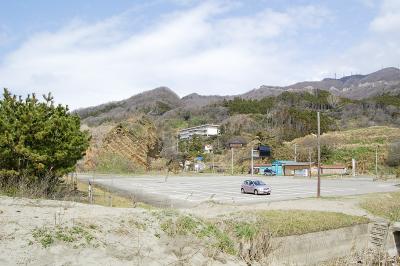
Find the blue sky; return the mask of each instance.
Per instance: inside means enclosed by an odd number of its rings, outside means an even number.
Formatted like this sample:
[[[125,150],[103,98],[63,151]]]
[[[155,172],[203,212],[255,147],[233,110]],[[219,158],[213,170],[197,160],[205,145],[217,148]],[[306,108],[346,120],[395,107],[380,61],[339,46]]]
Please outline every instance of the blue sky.
[[[238,94],[263,85],[288,85],[298,81],[319,79],[353,73],[368,73],[387,66],[399,66],[400,59],[400,0],[305,1],[271,0],[216,0],[204,1],[182,0],[129,1],[85,0],[58,1],[42,0],[9,1],[0,0],[0,86],[9,88],[17,94],[52,92],[57,100],[74,108],[83,107],[125,98],[137,93],[160,86],[168,86],[182,96],[194,92],[202,94]]]

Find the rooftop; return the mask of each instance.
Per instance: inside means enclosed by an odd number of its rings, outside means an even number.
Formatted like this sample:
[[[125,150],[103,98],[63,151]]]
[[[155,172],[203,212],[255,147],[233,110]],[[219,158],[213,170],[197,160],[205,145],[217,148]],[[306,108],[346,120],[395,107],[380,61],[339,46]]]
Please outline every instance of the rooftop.
[[[276,164],[289,165],[309,165],[309,162],[299,162],[287,160],[277,160],[272,163],[272,164]]]
[[[211,124],[204,124],[202,125],[201,125],[193,127],[181,129],[180,132],[190,130],[202,128],[207,127],[218,127],[221,125]]]

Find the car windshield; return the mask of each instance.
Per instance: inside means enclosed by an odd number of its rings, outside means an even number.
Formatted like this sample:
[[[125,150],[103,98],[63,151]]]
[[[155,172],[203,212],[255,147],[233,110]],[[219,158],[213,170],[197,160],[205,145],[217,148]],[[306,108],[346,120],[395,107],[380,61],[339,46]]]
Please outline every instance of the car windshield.
[[[258,185],[264,185],[266,184],[262,181],[257,180],[253,182],[255,183],[253,184]]]

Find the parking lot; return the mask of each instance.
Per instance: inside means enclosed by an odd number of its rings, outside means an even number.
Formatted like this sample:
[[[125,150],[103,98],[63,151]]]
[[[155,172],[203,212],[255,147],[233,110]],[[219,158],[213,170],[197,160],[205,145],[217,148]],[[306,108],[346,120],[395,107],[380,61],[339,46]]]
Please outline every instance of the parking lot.
[[[223,203],[246,204],[260,202],[276,201],[310,197],[316,197],[317,181],[314,179],[302,179],[287,177],[267,177],[259,176],[255,177],[270,185],[272,189],[272,195],[263,195],[241,194],[240,191],[241,182],[252,177],[234,176],[175,176],[166,178],[158,176],[156,177],[136,177],[101,175],[94,176],[94,183],[120,192],[133,197],[137,200],[163,206],[171,206],[175,207],[184,206],[192,206],[207,201],[212,201]],[[338,179],[324,180],[323,178],[321,188],[321,196],[340,196],[353,195],[377,192],[386,192],[395,191],[400,188],[393,182],[375,182],[364,179],[357,180],[351,179]],[[79,180],[93,180],[93,176],[87,175],[79,175]]]

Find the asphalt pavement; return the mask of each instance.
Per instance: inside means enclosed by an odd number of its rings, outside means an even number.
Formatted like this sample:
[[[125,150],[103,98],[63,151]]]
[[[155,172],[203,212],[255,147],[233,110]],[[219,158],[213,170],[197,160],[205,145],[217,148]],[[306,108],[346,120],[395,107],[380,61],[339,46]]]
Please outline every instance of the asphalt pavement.
[[[281,176],[273,177],[255,176],[254,178],[262,180],[271,186],[272,190],[271,195],[262,195],[242,194],[240,191],[241,184],[244,180],[253,179],[249,176],[169,176],[168,178],[161,176],[129,176],[107,175],[87,175],[79,174],[78,178],[84,181],[91,180],[96,184],[129,196],[135,200],[150,203],[158,206],[179,207],[185,207],[194,206],[202,202],[211,201],[227,204],[247,204],[272,201],[277,201],[311,197],[315,197],[317,189],[317,181],[314,179],[286,177]],[[329,197],[355,195],[379,192],[389,192],[399,190],[400,188],[395,182],[372,181],[365,178],[344,179],[322,179],[321,186],[321,196]]]

